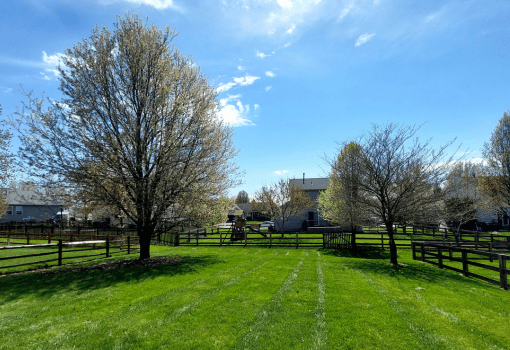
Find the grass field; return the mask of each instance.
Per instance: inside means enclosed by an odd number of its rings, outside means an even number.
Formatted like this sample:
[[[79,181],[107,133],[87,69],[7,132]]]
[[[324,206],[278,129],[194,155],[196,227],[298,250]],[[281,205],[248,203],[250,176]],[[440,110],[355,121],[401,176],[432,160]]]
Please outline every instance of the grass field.
[[[152,256],[174,256],[184,258],[179,264],[146,268],[140,267],[121,270],[69,272],[52,275],[23,274],[0,277],[0,349],[229,349],[510,349],[509,317],[510,313],[510,293],[495,286],[426,264],[411,260],[410,250],[400,252],[399,260],[408,266],[395,268],[389,264],[386,253],[369,257],[354,257],[320,249],[169,247],[152,246]]]

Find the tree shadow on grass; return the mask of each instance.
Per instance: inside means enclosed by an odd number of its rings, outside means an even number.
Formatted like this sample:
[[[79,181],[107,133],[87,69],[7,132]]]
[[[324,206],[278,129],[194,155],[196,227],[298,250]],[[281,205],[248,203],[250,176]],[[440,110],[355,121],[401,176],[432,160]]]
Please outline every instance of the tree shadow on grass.
[[[354,255],[348,250],[328,249],[319,249],[322,254],[346,258],[352,258],[342,260],[342,265],[351,269],[360,271],[366,273],[377,274],[377,276],[394,278],[399,282],[401,279],[412,280],[423,283],[443,283],[448,280],[476,285],[480,287],[487,287],[492,285],[480,280],[472,278],[468,279],[459,273],[446,269],[441,269],[436,266],[418,261],[409,262],[407,259],[405,264],[393,265],[390,262],[390,252],[382,249],[367,249],[358,251],[358,254]]]
[[[353,253],[347,249],[328,249],[322,248],[318,250],[323,254],[326,255],[341,257],[357,258],[368,259],[385,259],[389,260],[390,256],[390,252],[382,249],[373,249],[359,248],[356,254]]]
[[[29,273],[16,275],[12,275],[0,278],[0,304],[18,299],[28,295],[35,295],[38,297],[49,297],[54,294],[63,290],[69,290],[74,292],[82,293],[99,289],[113,287],[117,284],[126,282],[135,283],[146,282],[161,276],[168,277],[190,274],[196,274],[202,269],[208,266],[224,262],[216,256],[208,255],[201,256],[186,256],[180,261],[173,264],[145,267],[141,266],[110,270],[100,270],[94,269],[74,272],[62,270],[54,274]]]

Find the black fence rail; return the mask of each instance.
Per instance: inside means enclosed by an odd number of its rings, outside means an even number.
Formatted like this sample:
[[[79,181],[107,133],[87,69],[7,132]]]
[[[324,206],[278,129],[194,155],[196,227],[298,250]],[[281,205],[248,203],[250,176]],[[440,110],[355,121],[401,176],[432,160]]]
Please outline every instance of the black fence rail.
[[[504,289],[508,289],[508,275],[510,272],[507,268],[507,260],[510,259],[510,255],[506,254],[500,254],[479,249],[471,249],[464,247],[456,246],[449,243],[448,245],[442,244],[422,242],[412,242],[412,249],[413,259],[432,264],[439,267],[462,273],[464,276],[476,278],[499,286]],[[470,270],[470,266],[482,269],[481,271],[493,271],[500,275],[498,279],[488,277],[487,274],[482,272],[476,273]],[[495,264],[482,264],[479,260],[485,260]],[[510,249],[505,252],[510,252]]]
[[[130,254],[139,251],[139,238],[129,236],[125,237],[121,236],[111,237],[107,236],[104,240],[94,240],[71,242],[65,242],[60,240],[56,243],[0,246],[0,273],[10,269],[23,266],[38,265],[50,266],[50,263],[56,263],[57,266],[61,266],[64,260],[81,260],[89,258],[102,256],[107,258],[119,254]],[[28,254],[14,255],[8,253],[20,251],[35,251]],[[37,260],[32,260],[27,258],[42,257],[42,255],[51,259]],[[3,264],[7,261],[15,262],[8,265]],[[90,252],[84,254],[83,252]]]
[[[353,234],[345,232],[338,233],[323,233],[323,247],[329,249],[351,249],[352,235]]]

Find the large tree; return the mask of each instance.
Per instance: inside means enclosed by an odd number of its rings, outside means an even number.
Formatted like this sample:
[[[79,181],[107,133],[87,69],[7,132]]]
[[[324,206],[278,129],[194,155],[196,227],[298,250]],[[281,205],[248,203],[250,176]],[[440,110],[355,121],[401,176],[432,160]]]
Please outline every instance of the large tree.
[[[237,168],[233,162],[236,151],[231,139],[232,129],[223,123],[218,116],[218,105],[215,90],[189,57],[184,57],[171,43],[176,34],[168,28],[163,31],[154,26],[147,26],[137,15],[128,15],[116,22],[114,30],[96,27],[89,37],[66,51],[59,68],[62,99],[58,101],[52,100],[49,107],[45,108],[43,99],[35,99],[28,93],[28,101],[18,113],[23,145],[22,154],[34,174],[42,172],[61,176],[61,185],[76,189],[81,195],[105,205],[114,206],[136,224],[141,244],[140,259],[150,258],[150,240],[159,233],[160,221],[174,217],[171,210],[184,199],[190,200],[186,205],[193,205],[192,194],[218,196],[237,183]]]
[[[491,208],[488,204],[488,200],[487,196],[482,195],[481,188],[479,185],[479,179],[484,167],[471,162],[458,162],[450,171],[446,179],[444,186],[445,200],[444,198],[443,217],[455,230],[456,238],[461,226],[469,221],[477,219],[479,211],[489,212]]]
[[[283,233],[285,229],[285,225],[288,221],[301,215],[315,204],[308,196],[302,188],[294,183],[284,179],[280,179],[279,181],[268,186],[264,186],[256,193],[253,201],[254,205],[262,212],[266,213],[275,221],[276,229]]]
[[[250,203],[250,199],[248,194],[246,191],[242,190],[240,190],[235,199],[235,203],[238,204]]]
[[[482,151],[486,164],[484,177],[480,177],[480,188],[486,195],[490,197],[495,207],[504,210],[510,207],[510,112],[505,112],[492,134],[489,142],[484,144]]]
[[[329,221],[349,226],[352,234],[352,239],[351,246],[353,252],[356,252],[356,229],[368,220],[368,211],[362,199],[363,193],[360,188],[359,183],[362,172],[360,159],[362,150],[360,146],[352,141],[344,144],[335,161],[331,163],[330,186],[325,192],[321,193],[318,199],[318,207],[323,217]]]
[[[12,171],[11,167],[13,156],[9,149],[12,136],[8,129],[0,130],[0,187],[7,187],[7,183]],[[5,198],[0,194],[0,218],[6,211],[9,205],[5,202]],[[2,109],[0,105],[0,117],[2,113]]]
[[[451,158],[445,159],[445,150],[451,142],[435,151],[429,147],[429,140],[422,144],[415,136],[418,128],[414,127],[400,127],[392,122],[384,126],[373,125],[371,132],[355,141],[361,148],[360,152],[352,153],[357,157],[356,162],[359,163],[360,175],[351,178],[362,194],[358,199],[359,205],[364,206],[373,215],[377,216],[384,224],[388,232],[390,251],[390,262],[394,265],[398,264],[397,255],[397,250],[394,238],[395,230],[395,224],[400,216],[408,212],[409,208],[415,208],[441,200],[442,192],[437,190],[438,186],[442,184],[451,166]]]

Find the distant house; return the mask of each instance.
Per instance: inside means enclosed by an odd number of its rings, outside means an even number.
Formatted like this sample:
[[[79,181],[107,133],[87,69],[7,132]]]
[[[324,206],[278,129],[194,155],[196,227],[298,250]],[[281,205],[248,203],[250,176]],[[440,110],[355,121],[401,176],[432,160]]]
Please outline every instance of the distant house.
[[[309,209],[300,216],[292,219],[285,223],[285,230],[301,230],[304,221],[306,221],[308,227],[321,226],[330,226],[331,224],[321,216],[317,208],[317,202],[313,207]],[[290,179],[289,182],[302,188],[307,194],[312,201],[316,202],[320,193],[329,187],[329,178],[305,178],[301,179]],[[275,221],[279,222],[279,219],[275,217]],[[275,226],[279,228],[279,225]]]
[[[488,210],[477,209],[476,218],[466,225],[468,226],[472,226],[474,225],[479,226],[484,224],[499,227],[502,229],[507,229],[510,225],[510,208],[498,208],[500,209]],[[468,176],[463,176],[455,178],[454,189],[451,193],[448,194],[448,198],[456,197],[461,198],[465,197],[477,200],[481,200],[481,195],[478,188],[478,183],[481,175],[471,174]]]
[[[38,222],[46,221],[46,220],[60,212],[62,207],[68,206],[67,205],[54,201],[45,200],[35,190],[21,190],[5,189],[0,189],[0,195],[4,198],[6,203],[8,206],[6,213],[0,218],[0,222],[22,222],[24,218],[33,218]]]
[[[244,216],[244,212],[237,204],[233,204],[233,205],[228,212],[228,221],[232,221],[236,219],[241,218]]]

